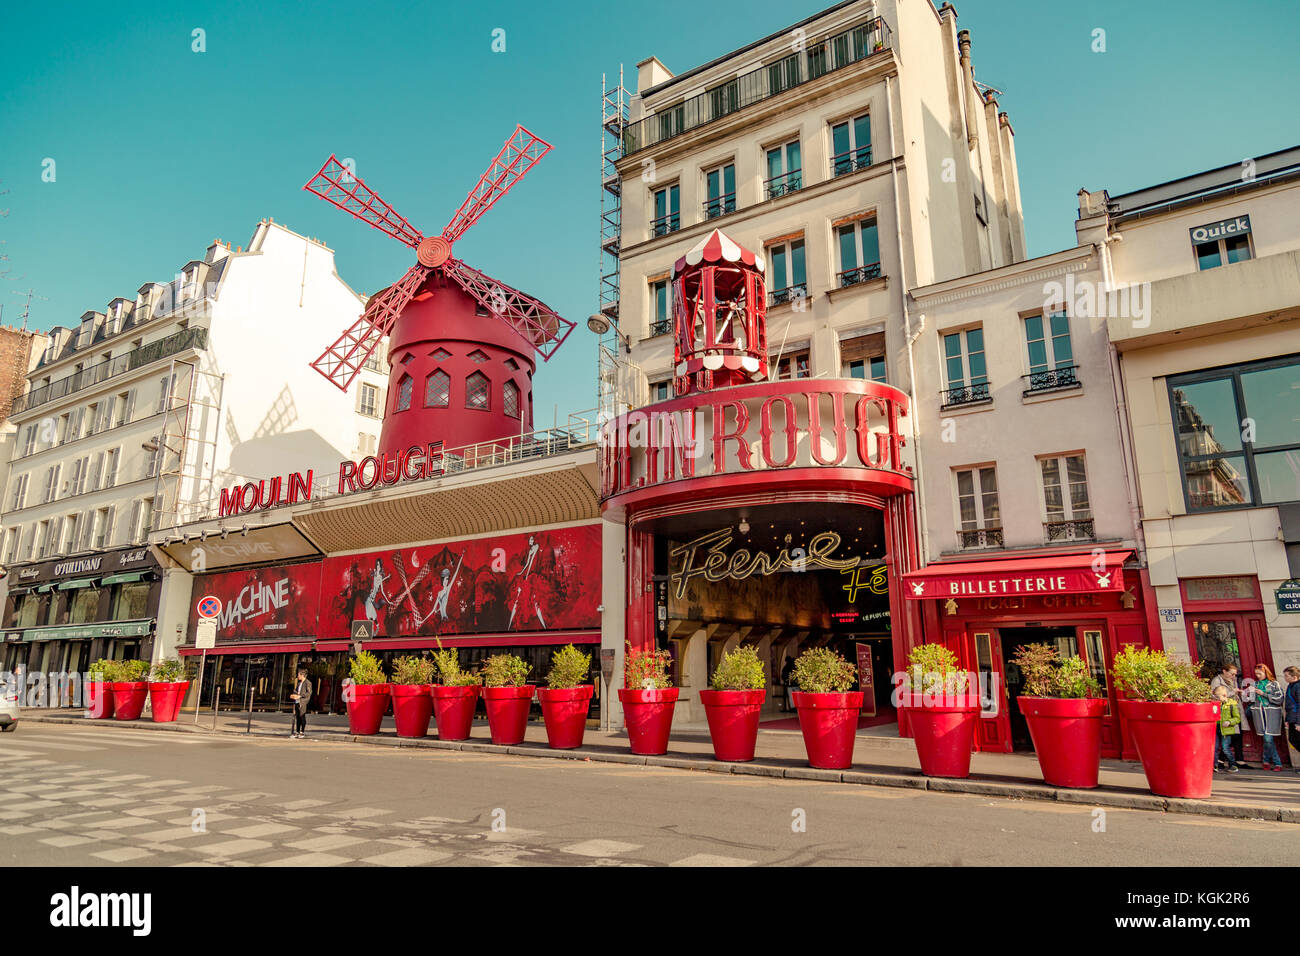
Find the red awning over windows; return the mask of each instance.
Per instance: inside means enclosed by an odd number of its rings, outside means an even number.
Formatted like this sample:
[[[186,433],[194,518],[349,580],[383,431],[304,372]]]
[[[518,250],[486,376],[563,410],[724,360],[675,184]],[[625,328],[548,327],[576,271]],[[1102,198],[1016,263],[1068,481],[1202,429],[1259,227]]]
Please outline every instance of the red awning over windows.
[[[923,569],[903,575],[905,597],[914,600],[1075,593],[1120,592],[1124,590],[1122,565],[1134,553],[1130,550],[1114,550],[1097,553],[1060,554],[931,564]]]

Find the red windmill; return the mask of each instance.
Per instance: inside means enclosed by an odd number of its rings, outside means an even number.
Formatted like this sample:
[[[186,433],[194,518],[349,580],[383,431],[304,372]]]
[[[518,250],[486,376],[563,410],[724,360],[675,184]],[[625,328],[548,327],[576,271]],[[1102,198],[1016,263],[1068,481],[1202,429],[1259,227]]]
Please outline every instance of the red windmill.
[[[527,173],[552,147],[519,125],[439,236],[424,236],[332,155],[304,188],[415,249],[417,261],[398,282],[374,295],[359,318],[311,365],[345,391],[385,335],[389,337],[389,383],[378,454],[439,441],[449,449],[531,431],[534,352],[548,360],[575,326],[543,303],[480,272],[452,256],[453,243]]]

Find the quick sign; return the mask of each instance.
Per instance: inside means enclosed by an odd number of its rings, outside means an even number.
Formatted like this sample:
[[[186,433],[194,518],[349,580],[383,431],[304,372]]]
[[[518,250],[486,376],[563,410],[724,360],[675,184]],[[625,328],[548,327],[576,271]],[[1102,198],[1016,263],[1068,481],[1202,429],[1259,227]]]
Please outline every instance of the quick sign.
[[[1199,244],[1251,233],[1251,228],[1249,215],[1219,221],[1194,227],[1189,230],[1193,243]]]

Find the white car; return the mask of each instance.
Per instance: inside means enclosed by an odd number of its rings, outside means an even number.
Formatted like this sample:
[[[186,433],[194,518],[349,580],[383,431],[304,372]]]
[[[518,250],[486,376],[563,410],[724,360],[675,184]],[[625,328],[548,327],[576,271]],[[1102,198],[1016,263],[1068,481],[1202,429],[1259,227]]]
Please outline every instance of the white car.
[[[18,690],[16,685],[5,682],[0,684],[0,731],[11,732],[16,729],[19,716],[19,697]]]

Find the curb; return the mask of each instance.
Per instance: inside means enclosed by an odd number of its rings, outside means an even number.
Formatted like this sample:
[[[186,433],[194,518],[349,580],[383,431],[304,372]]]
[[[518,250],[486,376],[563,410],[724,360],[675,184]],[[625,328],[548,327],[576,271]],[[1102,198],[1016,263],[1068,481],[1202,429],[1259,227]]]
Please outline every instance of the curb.
[[[541,744],[503,746],[477,741],[444,741],[433,738],[400,738],[393,736],[332,734],[309,738],[317,742],[426,749],[658,767],[682,770],[896,788],[1024,800],[1053,801],[1067,804],[1300,824],[1300,808],[1273,807],[1239,803],[1220,803],[1157,796],[1133,789],[1112,787],[1087,790],[1057,788],[1031,781],[1006,783],[981,779],[924,777],[918,770],[902,772],[818,769],[805,766],[785,767],[768,763],[725,763],[704,757],[645,756],[584,750],[553,750]],[[88,727],[111,726],[184,733],[271,738],[285,737],[284,733],[215,731],[173,723],[99,722],[84,718],[24,715],[23,720]]]

